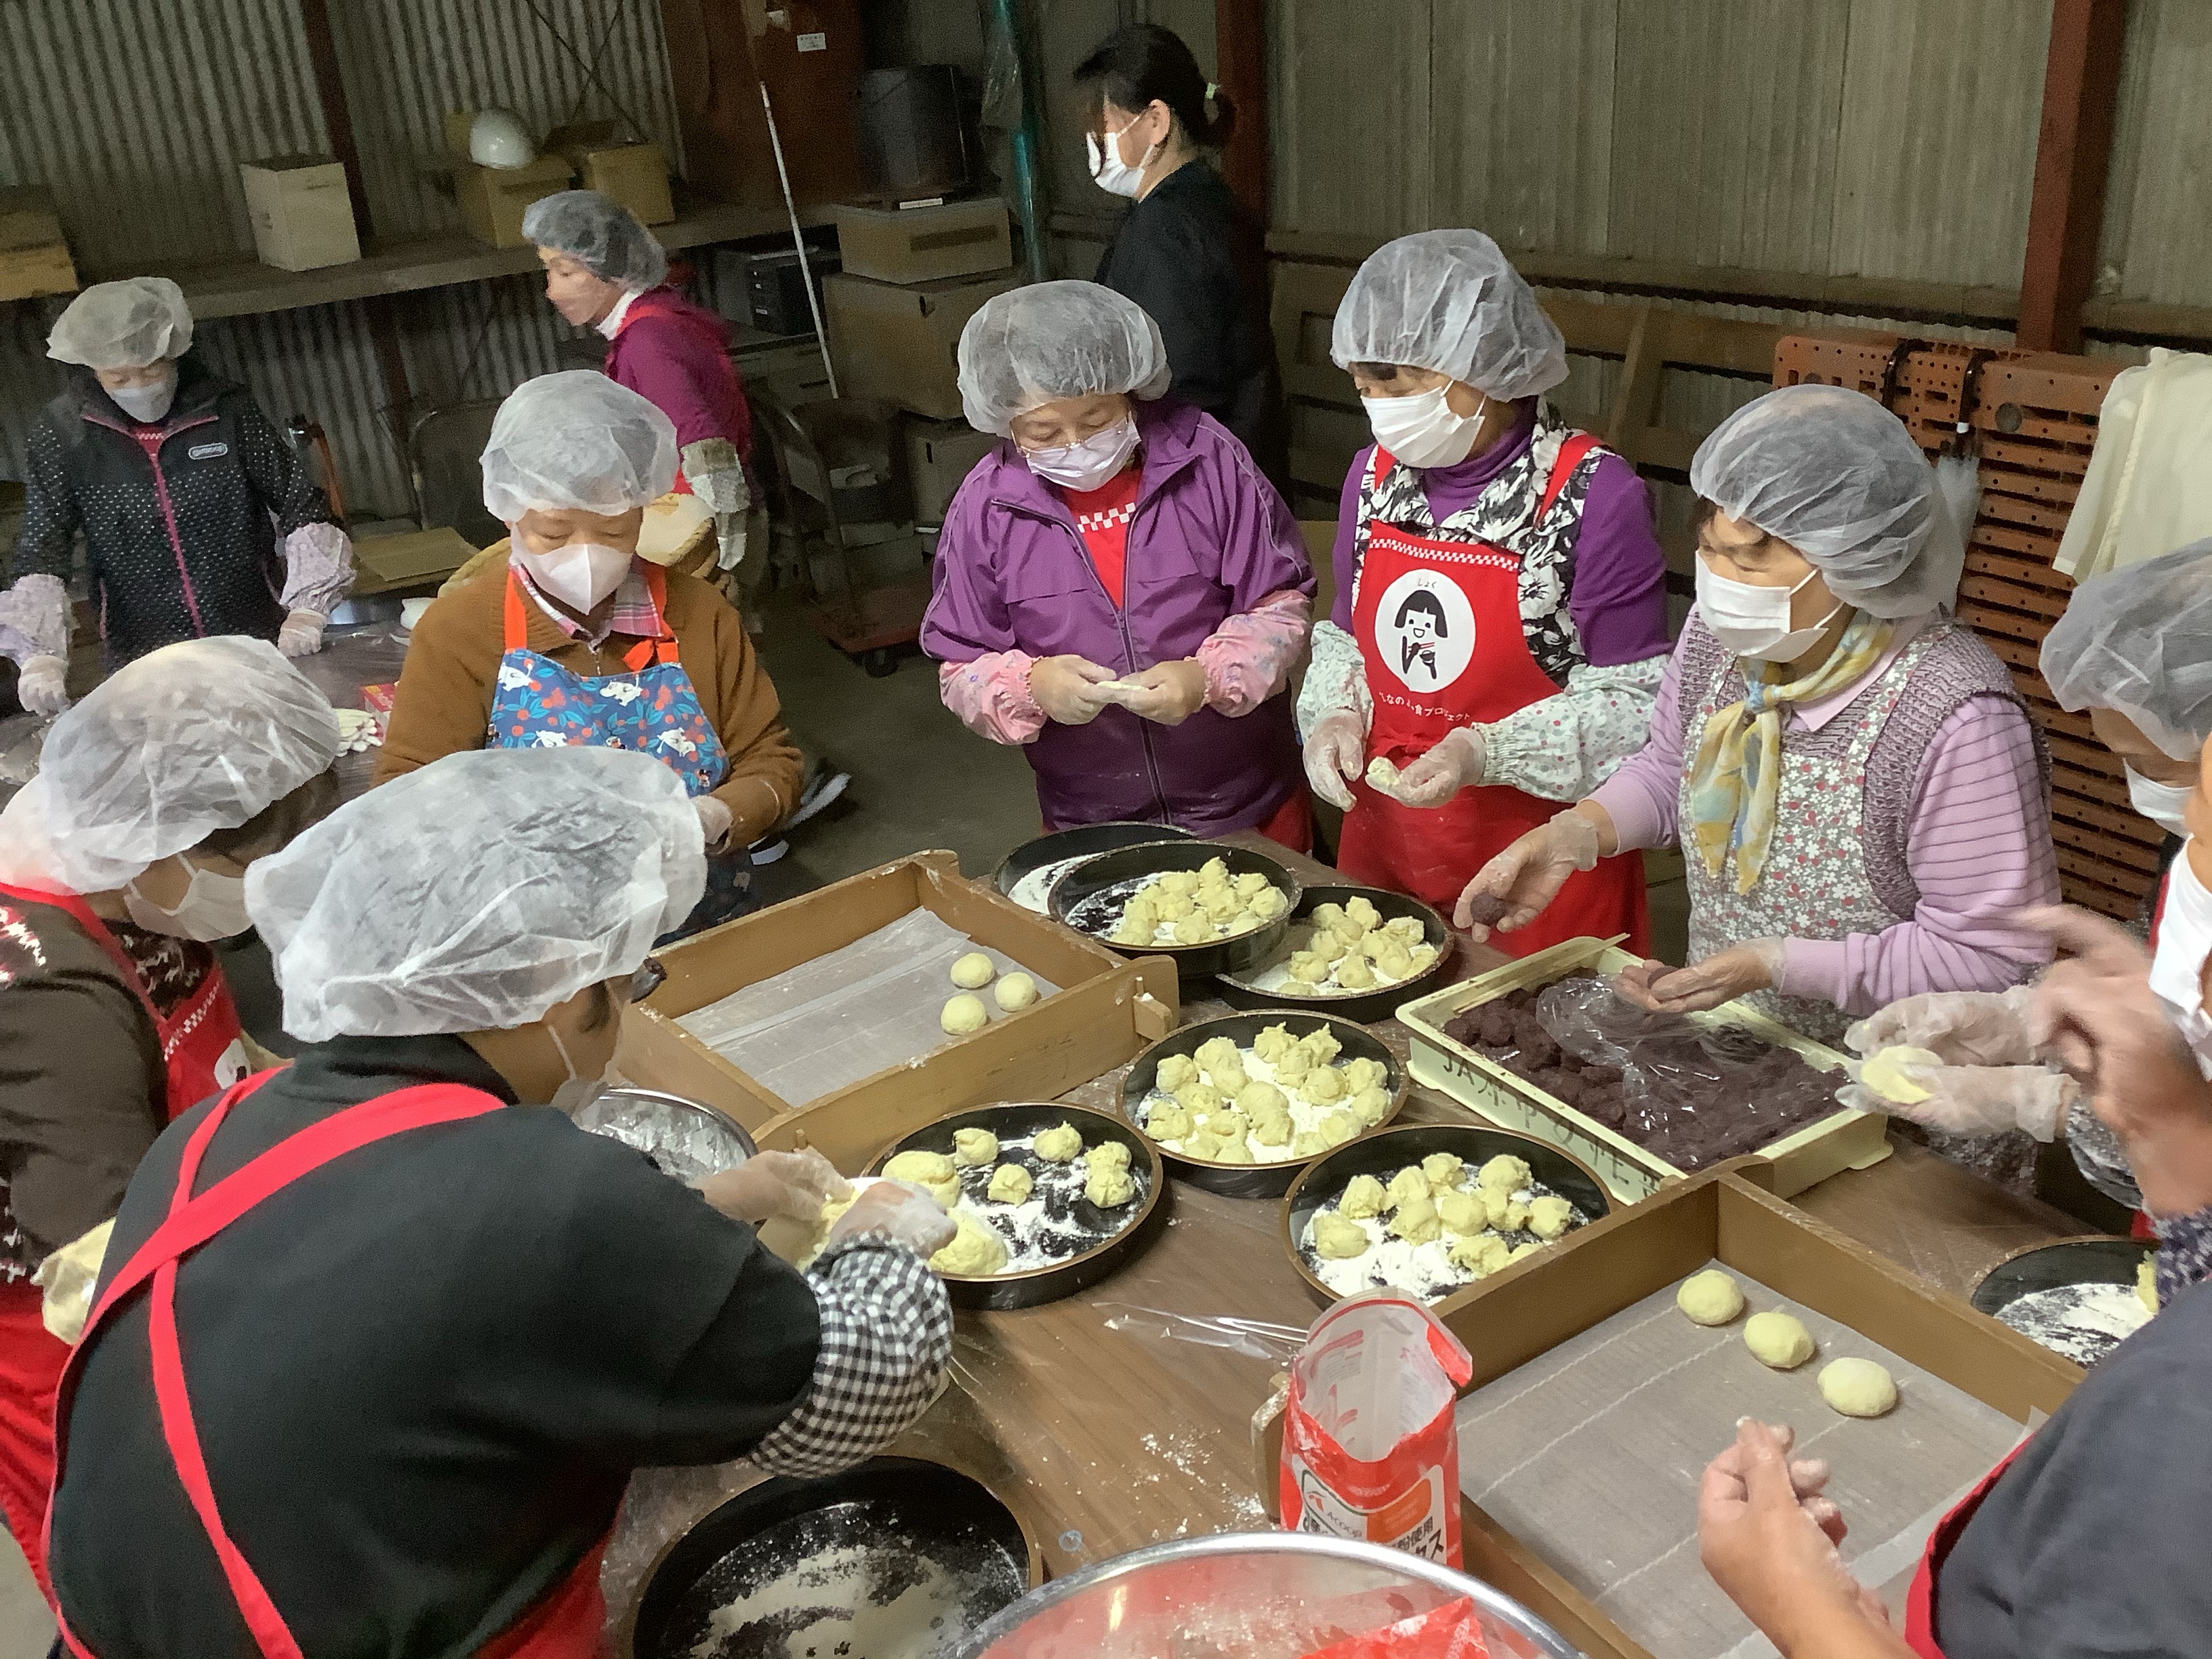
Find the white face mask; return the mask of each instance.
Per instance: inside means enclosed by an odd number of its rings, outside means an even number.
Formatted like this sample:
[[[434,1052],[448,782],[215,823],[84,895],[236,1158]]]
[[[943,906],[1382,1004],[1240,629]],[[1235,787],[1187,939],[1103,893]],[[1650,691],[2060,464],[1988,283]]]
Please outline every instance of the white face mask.
[[[2129,767],[2127,779],[2130,804],[2137,813],[2171,833],[2186,838],[2191,833],[2185,816],[2186,805],[2193,793],[2193,786],[2165,785]]]
[[[1134,200],[1140,194],[1144,172],[1156,157],[1159,145],[1150,146],[1139,163],[1133,168],[1121,159],[1120,131],[1106,134],[1103,143],[1097,133],[1085,136],[1091,174],[1099,187],[1114,195]]]
[[[252,926],[244,902],[244,878],[216,873],[196,866],[188,858],[180,860],[190,874],[185,892],[174,910],[165,909],[138,891],[136,878],[125,888],[124,902],[131,920],[140,927],[173,937],[206,942],[228,939],[247,931]]]
[[[1364,397],[1362,402],[1377,444],[1395,459],[1418,469],[1450,466],[1468,459],[1488,405],[1486,397],[1473,416],[1461,416],[1449,409],[1446,400],[1450,386],[1443,385],[1425,392],[1399,397]]]
[[[631,567],[632,555],[621,550],[596,544],[573,543],[543,554],[518,550],[514,555],[537,586],[579,612],[589,613],[618,589]]]
[[[1078,443],[1043,449],[1023,451],[1024,459],[1036,475],[1065,489],[1082,494],[1099,489],[1121,472],[1139,441],[1133,416],[1127,416]]]
[[[173,368],[161,381],[150,386],[106,389],[109,398],[136,422],[148,424],[160,421],[171,407],[177,387],[176,375]]]
[[[1706,625],[1723,647],[1739,658],[1759,661],[1790,662],[1810,650],[1831,622],[1844,608],[1840,603],[1814,625],[1793,630],[1790,625],[1792,597],[1819,574],[1815,570],[1789,588],[1759,586],[1719,575],[1698,556],[1695,579],[1696,605]]]
[[[2148,987],[2190,1045],[2207,1078],[2212,1078],[2212,1020],[2203,1006],[2202,972],[2208,956],[2212,954],[2212,896],[2195,874],[2185,848],[2172,866]]]

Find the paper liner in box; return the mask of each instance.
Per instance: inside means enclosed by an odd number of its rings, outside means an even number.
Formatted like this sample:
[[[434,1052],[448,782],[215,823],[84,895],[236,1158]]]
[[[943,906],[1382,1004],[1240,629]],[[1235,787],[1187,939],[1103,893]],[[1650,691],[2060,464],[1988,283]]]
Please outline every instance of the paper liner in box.
[[[1488,1659],[1489,1652],[1482,1633],[1480,1615],[1471,1598],[1462,1597],[1418,1615],[1400,1620],[1382,1629],[1352,1637],[1307,1655],[1305,1659]]]
[[[1455,1395],[1472,1375],[1471,1357],[1424,1305],[1385,1291],[1342,1302],[1316,1322],[1293,1366],[1285,1418],[1280,1491],[1282,1523],[1285,1529],[1353,1538],[1389,1546],[1456,1568],[1462,1564]]]

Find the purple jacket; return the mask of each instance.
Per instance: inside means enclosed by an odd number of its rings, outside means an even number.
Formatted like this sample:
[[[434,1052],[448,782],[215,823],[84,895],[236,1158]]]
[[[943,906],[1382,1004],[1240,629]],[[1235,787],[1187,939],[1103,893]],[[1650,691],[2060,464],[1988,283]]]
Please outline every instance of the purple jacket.
[[[678,448],[715,437],[729,439],[741,458],[750,458],[752,442],[750,412],[740,377],[728,353],[734,331],[726,319],[692,303],[672,286],[665,284],[636,295],[608,349],[602,366],[605,374],[659,407],[677,427]]]
[[[1124,610],[1115,608],[1099,581],[1067,507],[1006,442],[975,465],[947,511],[921,644],[938,661],[963,662],[1012,649],[1042,657],[1074,653],[1127,675],[1191,655],[1224,620],[1285,589],[1313,594],[1316,583],[1291,514],[1234,437],[1212,417],[1183,405],[1137,404],[1143,480],[1127,538]],[[1234,721],[1209,707],[1170,728],[1110,707],[1085,726],[1049,723],[1026,751],[1037,776],[1042,817],[1056,828],[1116,819],[1170,823],[1205,836],[1264,823],[1299,787],[1303,773],[1287,690]]]

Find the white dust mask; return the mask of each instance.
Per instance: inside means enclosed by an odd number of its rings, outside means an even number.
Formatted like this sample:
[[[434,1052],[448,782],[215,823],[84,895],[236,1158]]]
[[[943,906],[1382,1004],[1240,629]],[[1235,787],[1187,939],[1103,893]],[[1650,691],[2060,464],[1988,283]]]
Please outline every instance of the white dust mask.
[[[1032,472],[1054,484],[1081,494],[1100,489],[1121,471],[1139,441],[1133,417],[1127,416],[1077,443],[1022,453]]]
[[[1473,416],[1461,416],[1448,407],[1449,384],[1425,392],[1400,397],[1367,397],[1361,399],[1377,444],[1395,460],[1418,469],[1451,466],[1468,459],[1487,407],[1486,397]]]
[[[2165,904],[2158,924],[2158,941],[2148,986],[2190,1045],[2207,1078],[2212,1078],[2212,1020],[2203,1006],[2202,972],[2209,954],[2212,956],[2212,897],[2191,866],[2187,845],[2171,867]]]
[[[176,375],[173,368],[161,380],[149,386],[106,389],[111,400],[137,423],[149,424],[160,421],[169,411],[177,387]]]
[[[138,891],[136,878],[124,890],[124,902],[131,921],[140,927],[173,937],[205,942],[224,939],[246,933],[252,926],[244,902],[244,878],[210,872],[184,859],[189,877],[185,892],[173,910],[165,908]]]
[[[2194,791],[2193,785],[2172,785],[2161,783],[2129,767],[2127,779],[2130,805],[2137,813],[2168,832],[2186,838],[2191,833],[2185,820],[2185,807]]]
[[[1085,135],[1091,174],[1099,187],[1109,193],[1133,200],[1140,195],[1144,171],[1154,160],[1159,146],[1156,144],[1148,149],[1139,164],[1133,167],[1121,159],[1120,132],[1106,134],[1103,143],[1099,134]]]
[[[538,587],[580,612],[588,613],[617,590],[632,565],[632,555],[621,550],[597,544],[573,543],[542,554],[518,550],[515,556]]]
[[[562,1060],[567,1078],[556,1089],[549,1105],[573,1119],[609,1087],[603,1067],[600,1076],[589,1079],[580,1074],[556,1028],[549,1023],[544,1027]]]
[[[1789,662],[1809,651],[1844,606],[1839,602],[1828,614],[1805,629],[1790,629],[1791,599],[1819,573],[1813,570],[1790,588],[1761,586],[1721,576],[1699,556],[1695,575],[1696,605],[1705,623],[1723,647],[1738,658],[1762,661]]]

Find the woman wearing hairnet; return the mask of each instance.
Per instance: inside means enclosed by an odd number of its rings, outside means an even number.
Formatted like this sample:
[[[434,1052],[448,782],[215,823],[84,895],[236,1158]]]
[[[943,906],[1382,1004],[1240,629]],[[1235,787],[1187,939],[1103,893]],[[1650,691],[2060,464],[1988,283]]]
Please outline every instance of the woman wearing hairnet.
[[[481,464],[486,509],[510,527],[510,552],[432,605],[414,631],[375,776],[380,784],[462,749],[588,745],[632,749],[666,763],[693,796],[712,855],[708,893],[684,932],[714,926],[756,906],[746,849],[796,805],[801,765],[783,724],[778,698],[734,609],[712,585],[635,556],[646,505],[665,490],[676,468],[676,432],[667,416],[639,394],[591,371],[568,371],[525,382],[500,407]]]
[[[1335,610],[1315,631],[1313,661],[1297,701],[1307,771],[1316,792],[1346,810],[1338,863],[1346,875],[1448,905],[1485,860],[1600,781],[1643,741],[1668,651],[1663,563],[1644,483],[1625,460],[1561,422],[1540,396],[1566,378],[1564,342],[1528,286],[1486,235],[1446,229],[1398,239],[1370,258],[1356,276],[1334,319],[1331,355],[1352,373],[1377,441],[1356,459],[1344,488],[1335,550]],[[1579,934],[1646,936],[1642,860],[1626,856],[1574,876],[1551,913],[1507,947],[1527,951]]]
[[[969,472],[947,514],[921,644],[939,663],[945,703],[978,735],[1026,747],[1048,830],[1115,819],[1176,824],[1205,836],[1254,828],[1299,851],[1310,846],[1310,805],[1301,780],[1287,684],[1305,633],[1315,580],[1289,511],[1237,441],[1209,415],[1160,398],[1170,378],[1158,328],[1132,301],[1093,283],[1056,281],[994,296],[964,326],[957,356],[963,404],[971,425],[1007,439]]]
[[[609,342],[603,370],[610,378],[647,398],[675,423],[680,462],[673,488],[696,495],[715,519],[720,569],[742,574],[747,589],[757,589],[767,562],[764,515],[749,540],[747,516],[755,499],[746,469],[751,449],[750,419],[741,378],[730,355],[734,333],[729,321],[689,301],[668,282],[665,254],[652,234],[623,205],[596,191],[577,190],[542,198],[526,209],[522,228],[545,266],[547,299],[570,325],[594,329]],[[751,568],[743,565],[749,544],[757,555]]]
[[[42,410],[27,434],[27,499],[6,592],[0,592],[0,649],[20,665],[19,694],[27,709],[51,715],[64,708],[70,611],[67,587],[76,537],[86,539],[91,591],[111,661],[126,661],[179,640],[241,634],[275,641],[289,657],[318,651],[326,619],[353,584],[350,541],[332,519],[326,498],[246,390],[215,376],[190,351],[193,323],[179,289],[166,278],[142,277],[93,285],[71,301],[49,334],[47,356],[68,366],[64,391]]]
[[[373,1653],[403,1659],[464,1654],[586,1659],[605,1634],[599,1559],[635,1468],[750,1458],[764,1474],[805,1478],[840,1471],[878,1452],[922,1414],[951,1358],[951,1312],[926,1256],[951,1237],[950,1218],[916,1189],[881,1182],[859,1196],[803,1275],[763,1250],[752,1227],[774,1215],[811,1222],[849,1189],[817,1153],[768,1154],[690,1188],[545,1104],[604,1072],[652,943],[693,908],[705,878],[698,819],[678,777],[640,755],[596,749],[457,754],[350,803],[249,878],[248,906],[272,953],[288,1030],[310,1045],[289,1068],[248,1079],[180,1119],[141,1165],[116,1222],[109,1274],[60,1393],[51,1563],[56,1607],[79,1653]]]
[[[1690,889],[1690,967],[1649,963],[1622,975],[1626,993],[1651,1009],[1683,1012],[1741,996],[1812,1038],[1832,1044],[1856,1018],[1919,990],[2001,988],[2027,978],[2048,956],[2041,937],[2013,923],[2012,912],[2058,898],[2043,746],[2006,669],[1984,643],[1948,617],[1963,562],[1964,544],[1931,468],[1900,422],[1871,398],[1846,389],[1808,384],[1768,392],[1722,422],[1694,455],[1690,480],[1699,498],[1698,603],[1662,684],[1647,744],[1585,799],[1516,841],[1469,883],[1460,916],[1483,894],[1504,902],[1509,931],[1540,915],[1568,875],[1615,851],[1681,842]]]
[[[242,876],[335,806],[338,725],[327,700],[270,645],[232,636],[168,646],[123,668],[53,723],[37,775],[0,812],[0,1509],[35,1570],[44,1564],[40,1535],[52,1470],[51,1404],[68,1347],[57,1335],[71,1332],[66,1288],[98,1269],[106,1225],[115,1215],[131,1172],[167,1121],[248,1070],[239,1019],[210,942],[247,931]],[[45,1322],[35,1278],[53,1286]]]

